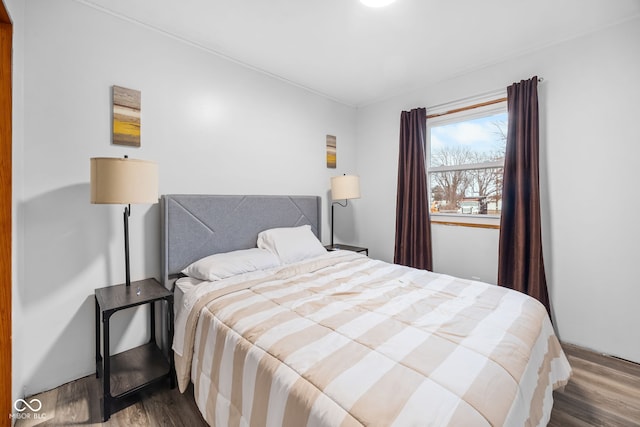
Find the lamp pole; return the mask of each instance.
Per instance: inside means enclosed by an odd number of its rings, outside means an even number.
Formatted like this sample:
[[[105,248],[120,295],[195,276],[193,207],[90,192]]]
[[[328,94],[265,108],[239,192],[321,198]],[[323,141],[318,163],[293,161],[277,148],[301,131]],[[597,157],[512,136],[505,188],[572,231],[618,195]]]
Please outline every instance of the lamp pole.
[[[130,266],[129,243],[129,231],[128,220],[130,213],[131,206],[129,203],[124,209],[123,215],[124,223],[124,232],[125,258],[125,262],[126,286],[129,287],[130,285]]]

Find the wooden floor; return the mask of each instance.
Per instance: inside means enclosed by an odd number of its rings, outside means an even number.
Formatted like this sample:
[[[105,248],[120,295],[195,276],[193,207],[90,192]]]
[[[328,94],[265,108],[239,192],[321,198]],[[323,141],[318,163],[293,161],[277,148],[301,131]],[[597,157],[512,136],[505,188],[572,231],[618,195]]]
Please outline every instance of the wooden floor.
[[[565,345],[565,350],[573,370],[572,378],[564,390],[554,392],[554,406],[549,426],[558,427],[585,426],[627,427],[640,425],[640,365],[614,358],[593,353],[577,347]],[[108,426],[180,426],[197,427],[206,425],[194,402],[192,389],[181,395],[177,389],[170,390],[166,387],[143,395],[141,400],[133,403],[112,415],[108,422],[101,424],[100,393],[100,382],[93,375],[64,385],[58,388],[32,397],[40,399],[43,405],[39,413],[43,418],[18,420],[16,427],[37,426],[101,425]]]
[[[640,365],[619,359],[594,353],[575,346],[563,345],[573,371],[573,375],[569,383],[564,390],[554,392],[554,406],[549,426],[557,427],[572,426],[590,426],[623,427],[640,426]]]
[[[101,381],[92,375],[63,385],[57,388],[32,397],[38,398],[42,403],[42,408],[38,412],[40,419],[20,419],[16,421],[15,427],[40,426],[128,426],[177,426],[192,427],[207,426],[195,403],[191,386],[183,395],[179,392],[177,387],[171,390],[166,384],[153,391],[141,393],[141,398],[124,405],[118,412],[112,414],[107,422],[102,423],[101,395]],[[24,399],[29,402],[30,398]]]

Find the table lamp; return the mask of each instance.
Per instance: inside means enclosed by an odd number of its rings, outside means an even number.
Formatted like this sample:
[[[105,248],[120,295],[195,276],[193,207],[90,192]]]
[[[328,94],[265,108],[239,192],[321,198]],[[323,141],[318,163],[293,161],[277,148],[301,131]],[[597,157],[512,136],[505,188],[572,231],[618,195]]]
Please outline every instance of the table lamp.
[[[123,212],[124,223],[126,286],[130,286],[129,239],[129,230],[128,221],[131,211],[131,204],[154,204],[158,202],[158,165],[154,162],[129,158],[125,155],[124,158],[90,158],[91,181],[91,204],[122,204],[126,205]]]
[[[334,248],[334,205],[337,204],[345,208],[348,204],[348,200],[360,198],[360,192],[359,177],[354,175],[345,175],[347,174],[340,176],[331,177],[331,195],[332,199],[331,210],[331,247]],[[345,200],[344,205],[339,202],[339,200]]]

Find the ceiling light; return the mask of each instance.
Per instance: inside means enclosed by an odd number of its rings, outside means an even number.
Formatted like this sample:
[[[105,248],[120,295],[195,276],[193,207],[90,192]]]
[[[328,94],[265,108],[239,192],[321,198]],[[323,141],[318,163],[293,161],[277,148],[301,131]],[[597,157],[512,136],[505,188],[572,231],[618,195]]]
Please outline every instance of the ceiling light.
[[[361,3],[369,7],[376,7],[374,8],[386,6],[394,2],[396,0],[360,0]]]

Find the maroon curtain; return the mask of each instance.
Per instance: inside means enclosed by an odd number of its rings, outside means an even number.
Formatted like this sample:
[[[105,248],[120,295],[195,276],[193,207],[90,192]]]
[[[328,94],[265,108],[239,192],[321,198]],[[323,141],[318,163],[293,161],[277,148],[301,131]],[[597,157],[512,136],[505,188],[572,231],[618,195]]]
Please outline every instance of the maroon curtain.
[[[394,256],[394,263],[432,271],[432,257],[429,209],[425,163],[426,125],[426,108],[418,108],[408,112],[404,110],[401,114],[397,194],[395,243]]]
[[[539,125],[537,91],[538,77],[514,84],[507,88],[508,128],[505,158],[499,246],[498,284],[527,294],[539,300],[550,314],[550,307],[546,282],[542,248],[540,209],[539,174]]]

